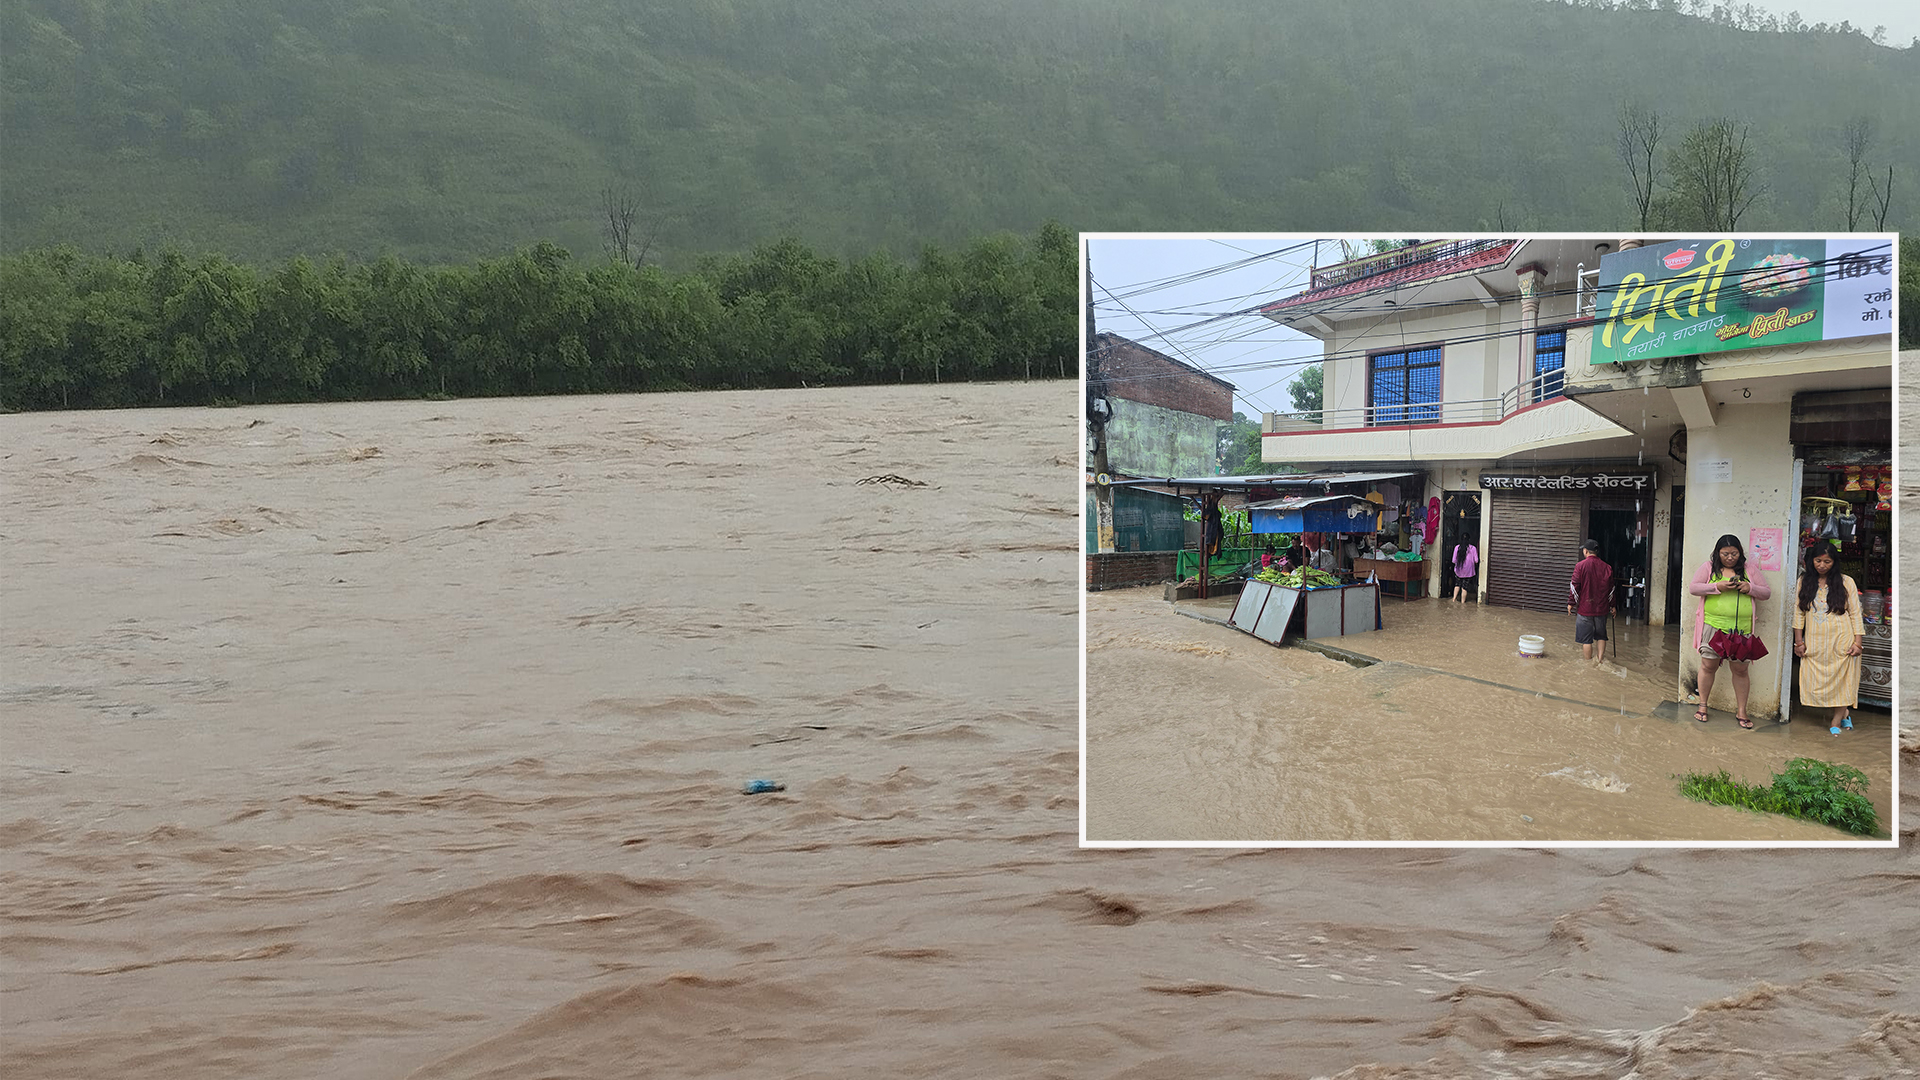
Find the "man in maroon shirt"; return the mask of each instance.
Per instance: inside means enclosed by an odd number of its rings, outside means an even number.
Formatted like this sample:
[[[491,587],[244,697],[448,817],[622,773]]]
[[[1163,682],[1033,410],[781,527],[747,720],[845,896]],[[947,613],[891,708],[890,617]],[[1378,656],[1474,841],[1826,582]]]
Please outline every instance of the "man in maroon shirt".
[[[1570,583],[1568,611],[1576,614],[1575,640],[1582,646],[1583,656],[1598,663],[1603,662],[1608,635],[1607,620],[1613,609],[1613,569],[1599,557],[1596,540],[1588,539],[1582,543],[1582,558],[1575,566]]]

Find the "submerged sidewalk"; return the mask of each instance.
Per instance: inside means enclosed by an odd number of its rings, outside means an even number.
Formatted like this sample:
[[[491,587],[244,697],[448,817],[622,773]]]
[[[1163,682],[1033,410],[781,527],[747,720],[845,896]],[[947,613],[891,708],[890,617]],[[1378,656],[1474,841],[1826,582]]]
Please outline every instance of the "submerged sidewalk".
[[[1692,722],[1694,701],[1677,702],[1679,653],[1686,635],[1680,625],[1652,626],[1614,616],[1604,666],[1585,659],[1573,638],[1574,620],[1571,615],[1429,598],[1406,601],[1382,598],[1382,630],[1303,642],[1291,635],[1286,642],[1341,656],[1403,664],[1488,684],[1634,715]],[[1180,614],[1225,624],[1239,597],[1233,596],[1178,601],[1169,606]],[[1799,705],[1795,689],[1789,719],[1826,729],[1828,712]],[[1889,712],[1869,707],[1854,713],[1856,728],[1884,728],[1892,722]],[[1519,656],[1518,637],[1535,634],[1546,639],[1545,654],[1535,659]],[[1778,685],[1754,686],[1753,700],[1778,701]],[[1709,724],[1735,725],[1732,713],[1713,710]],[[1758,722],[1756,733],[1789,725]]]

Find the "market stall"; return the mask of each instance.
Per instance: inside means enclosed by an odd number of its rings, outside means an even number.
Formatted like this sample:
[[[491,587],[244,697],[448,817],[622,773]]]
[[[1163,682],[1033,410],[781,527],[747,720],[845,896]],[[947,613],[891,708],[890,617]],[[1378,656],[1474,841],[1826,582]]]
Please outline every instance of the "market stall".
[[[1290,633],[1313,640],[1363,633],[1381,628],[1378,586],[1369,583],[1311,587],[1293,587],[1256,579],[1246,583],[1229,621],[1235,628],[1277,645]]]

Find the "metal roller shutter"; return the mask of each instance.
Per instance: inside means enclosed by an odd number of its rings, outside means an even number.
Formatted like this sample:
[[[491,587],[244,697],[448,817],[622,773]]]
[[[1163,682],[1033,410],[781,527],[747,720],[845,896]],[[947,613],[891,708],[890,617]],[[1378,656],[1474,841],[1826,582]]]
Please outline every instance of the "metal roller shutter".
[[[1493,495],[1486,571],[1489,603],[1531,610],[1565,612],[1571,573],[1580,556],[1579,547],[1583,539],[1585,498],[1584,494],[1549,493],[1508,494],[1503,492]]]

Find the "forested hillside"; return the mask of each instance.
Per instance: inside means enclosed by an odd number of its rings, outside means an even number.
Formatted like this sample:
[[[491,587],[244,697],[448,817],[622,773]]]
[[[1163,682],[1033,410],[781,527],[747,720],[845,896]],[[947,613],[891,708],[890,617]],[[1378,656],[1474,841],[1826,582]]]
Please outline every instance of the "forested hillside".
[[[1854,30],[1750,30],[1666,10],[1699,3],[1562,4],[1533,0],[1231,0],[1197,6],[1126,0],[17,0],[0,6],[0,59],[6,136],[0,246],[12,251],[66,242],[104,253],[177,246],[251,261],[336,253],[456,262],[549,242],[596,257],[604,244],[604,190],[630,195],[649,259],[674,267],[790,234],[830,257],[896,252],[1059,220],[1070,230],[1591,228],[1636,223],[1629,173],[1614,154],[1621,106],[1635,103],[1663,116],[1671,149],[1697,121],[1727,117],[1751,133],[1756,198],[1741,228],[1836,228],[1846,221],[1845,125],[1870,122],[1869,176],[1896,170],[1889,229],[1913,223],[1920,200],[1920,49],[1878,46]]]

